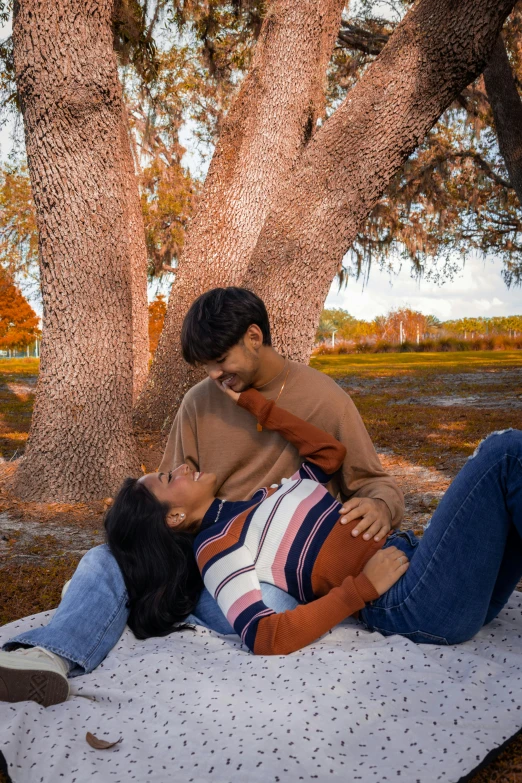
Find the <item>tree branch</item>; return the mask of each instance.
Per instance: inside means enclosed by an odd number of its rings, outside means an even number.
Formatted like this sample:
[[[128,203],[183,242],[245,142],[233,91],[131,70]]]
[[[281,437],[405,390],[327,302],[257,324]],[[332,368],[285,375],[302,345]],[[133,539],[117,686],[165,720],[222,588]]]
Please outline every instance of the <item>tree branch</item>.
[[[383,33],[379,33],[368,31],[361,27],[344,21],[343,25],[338,34],[338,46],[344,48],[355,49],[369,55],[379,55],[391,35]]]
[[[475,161],[479,168],[480,168],[497,184],[507,189],[513,189],[513,184],[495,172],[491,165],[478,153],[475,151],[465,151],[463,152],[457,152],[449,155],[455,159],[471,159]]]
[[[498,141],[500,151],[504,160],[513,186],[522,206],[522,104],[512,72],[503,38],[499,36],[488,65],[484,72],[484,77],[487,93],[491,104]]]

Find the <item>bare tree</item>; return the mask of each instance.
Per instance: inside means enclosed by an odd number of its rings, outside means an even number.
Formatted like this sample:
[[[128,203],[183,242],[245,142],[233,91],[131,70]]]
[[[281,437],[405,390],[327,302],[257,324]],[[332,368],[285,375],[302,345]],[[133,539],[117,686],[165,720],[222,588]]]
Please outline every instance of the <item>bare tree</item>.
[[[26,146],[39,232],[39,253],[44,314],[41,365],[32,424],[27,449],[16,476],[15,489],[26,499],[79,500],[111,493],[125,475],[138,469],[131,427],[134,377],[136,367],[136,393],[144,378],[144,339],[138,332],[147,326],[141,310],[146,304],[145,253],[142,224],[138,219],[139,202],[113,45],[111,18],[113,0],[16,0],[14,11],[13,36],[17,87],[24,120]]]

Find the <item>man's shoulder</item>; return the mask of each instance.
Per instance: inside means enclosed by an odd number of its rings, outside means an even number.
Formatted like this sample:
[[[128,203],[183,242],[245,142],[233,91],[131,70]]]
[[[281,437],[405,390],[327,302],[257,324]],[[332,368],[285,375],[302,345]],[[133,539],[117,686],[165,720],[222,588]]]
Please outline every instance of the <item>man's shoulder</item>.
[[[184,395],[181,407],[187,410],[196,408],[221,394],[209,377],[207,377],[190,388]]]
[[[199,399],[199,398],[208,396],[211,390],[215,389],[215,385],[209,377],[205,377],[205,378],[190,388],[186,393],[184,397],[185,400]]]
[[[321,395],[324,393],[329,395],[334,394],[341,396],[347,396],[345,391],[328,375],[308,365],[292,361],[292,374],[294,382],[307,385],[302,387],[307,391]]]

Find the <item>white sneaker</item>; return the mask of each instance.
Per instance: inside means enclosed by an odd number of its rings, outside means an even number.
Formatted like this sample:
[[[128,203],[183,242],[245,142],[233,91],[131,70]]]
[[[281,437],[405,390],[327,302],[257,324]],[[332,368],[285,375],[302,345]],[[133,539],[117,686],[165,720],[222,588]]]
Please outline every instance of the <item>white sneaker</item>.
[[[14,650],[9,652],[0,651],[0,701],[14,702],[25,701],[34,701],[46,707],[63,702],[69,697],[69,684],[67,678],[67,665],[60,657],[40,647],[34,647]]]

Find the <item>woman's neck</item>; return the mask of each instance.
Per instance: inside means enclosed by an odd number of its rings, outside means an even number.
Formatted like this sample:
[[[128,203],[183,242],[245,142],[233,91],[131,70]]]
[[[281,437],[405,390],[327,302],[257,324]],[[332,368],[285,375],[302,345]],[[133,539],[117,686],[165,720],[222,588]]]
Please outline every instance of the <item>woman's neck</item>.
[[[196,533],[200,530],[203,524],[206,526],[216,521],[216,518],[212,518],[220,513],[219,503],[223,504],[225,502],[214,496],[210,501],[206,501],[201,507],[196,517],[198,521],[194,528]],[[220,502],[214,507],[216,512],[212,513],[212,508],[216,501]],[[208,516],[208,519],[204,518]]]

